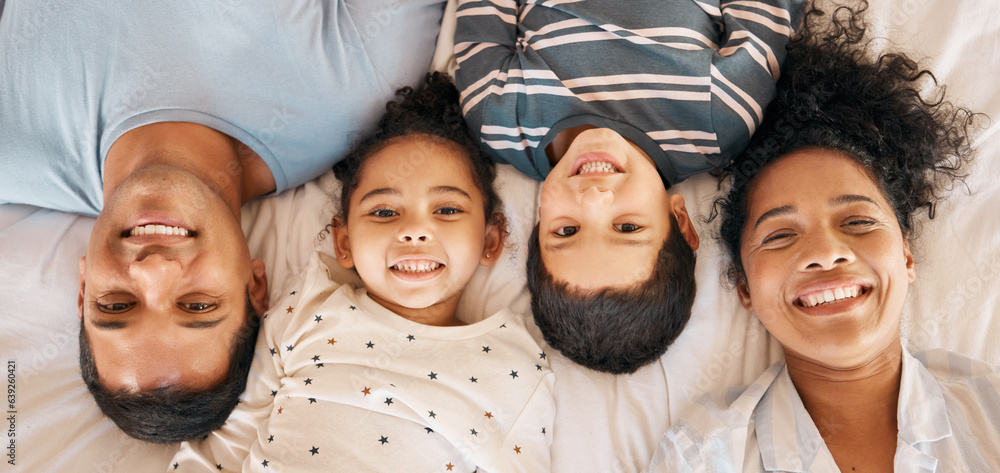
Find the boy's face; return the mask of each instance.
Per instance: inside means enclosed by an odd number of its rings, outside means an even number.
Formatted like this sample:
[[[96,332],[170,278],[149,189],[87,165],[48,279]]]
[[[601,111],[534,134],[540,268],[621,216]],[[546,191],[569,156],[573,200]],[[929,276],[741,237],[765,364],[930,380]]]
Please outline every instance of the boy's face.
[[[572,142],[565,153],[552,169],[543,184],[539,215],[539,243],[543,262],[555,279],[585,291],[632,286],[649,278],[658,253],[666,240],[670,229],[669,213],[674,214],[688,243],[696,250],[698,241],[687,215],[682,196],[668,194],[651,159],[640,149],[613,130],[596,128],[582,131]]]

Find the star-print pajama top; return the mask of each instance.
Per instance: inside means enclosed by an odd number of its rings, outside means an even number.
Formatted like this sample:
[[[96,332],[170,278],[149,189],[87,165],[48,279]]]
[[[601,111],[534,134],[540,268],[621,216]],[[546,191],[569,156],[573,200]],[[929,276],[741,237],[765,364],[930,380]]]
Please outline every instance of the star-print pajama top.
[[[453,327],[426,326],[406,319],[377,304],[361,289],[330,281],[327,264],[337,264],[332,258],[317,252],[299,282],[264,317],[247,388],[226,424],[203,440],[183,443],[167,471],[314,472],[318,471],[383,472],[549,472],[549,452],[554,414],[553,377],[544,352],[529,334],[520,315],[505,310],[472,325]]]

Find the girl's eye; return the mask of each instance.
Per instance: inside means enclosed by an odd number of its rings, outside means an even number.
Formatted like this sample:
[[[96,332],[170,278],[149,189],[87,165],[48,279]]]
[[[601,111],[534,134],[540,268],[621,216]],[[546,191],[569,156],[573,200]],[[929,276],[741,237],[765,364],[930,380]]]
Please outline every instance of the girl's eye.
[[[554,232],[555,235],[559,237],[566,237],[574,235],[579,229],[579,227],[573,226],[565,226],[561,227]]]
[[[632,233],[638,231],[643,228],[639,226],[631,223],[624,223],[622,224],[618,224],[614,225],[615,229],[619,232],[624,233]]]
[[[185,303],[181,305],[186,309],[191,312],[205,312],[214,309],[217,304],[198,302],[194,302],[192,303]]]
[[[107,304],[98,304],[98,306],[102,312],[109,313],[119,313],[124,312],[130,309],[134,304],[126,302],[114,302]]]
[[[460,213],[462,213],[462,210],[457,208],[451,207],[445,207],[436,211],[436,213],[444,215],[452,215]]]
[[[380,218],[388,218],[399,215],[393,210],[385,208],[377,209],[368,214]]]

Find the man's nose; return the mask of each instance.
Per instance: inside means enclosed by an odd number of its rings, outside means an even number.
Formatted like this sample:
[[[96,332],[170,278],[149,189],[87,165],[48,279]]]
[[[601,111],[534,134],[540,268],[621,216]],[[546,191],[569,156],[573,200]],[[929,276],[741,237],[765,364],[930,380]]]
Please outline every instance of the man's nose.
[[[164,301],[164,296],[173,283],[183,273],[183,268],[180,262],[166,257],[158,253],[151,253],[140,256],[136,260],[129,264],[129,276],[135,281],[142,292],[147,304],[153,306],[160,306]]]
[[[613,202],[614,198],[614,194],[610,189],[602,188],[596,186],[592,186],[579,193],[578,201],[582,207],[593,208],[601,208],[606,206]]]

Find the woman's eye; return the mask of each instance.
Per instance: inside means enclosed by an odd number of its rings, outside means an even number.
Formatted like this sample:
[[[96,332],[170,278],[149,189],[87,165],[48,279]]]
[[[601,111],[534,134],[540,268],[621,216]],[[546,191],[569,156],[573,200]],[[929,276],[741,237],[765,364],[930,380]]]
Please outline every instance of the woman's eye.
[[[98,304],[98,305],[102,312],[111,313],[120,313],[126,311],[132,307],[133,303],[123,302],[115,302],[107,304]]]
[[[184,308],[192,312],[204,312],[212,309],[216,306],[215,304],[198,302],[188,303],[183,304]]]
[[[847,226],[868,226],[876,224],[875,220],[871,219],[857,218],[859,219],[851,219],[844,224]]]
[[[573,226],[565,226],[561,227],[554,232],[555,235],[561,237],[566,237],[574,235],[579,229],[579,227]]]
[[[793,236],[793,234],[788,232],[779,232],[766,236],[762,242],[762,244],[765,244],[775,240],[787,238]]]
[[[625,223],[619,224],[614,225],[615,229],[619,232],[624,233],[632,233],[640,230],[643,227],[630,223]]]
[[[452,215],[457,214],[462,212],[462,210],[457,208],[451,207],[445,207],[436,211],[436,213],[444,215]]]
[[[394,210],[385,208],[377,209],[372,211],[369,215],[381,218],[389,218],[398,215]]]

